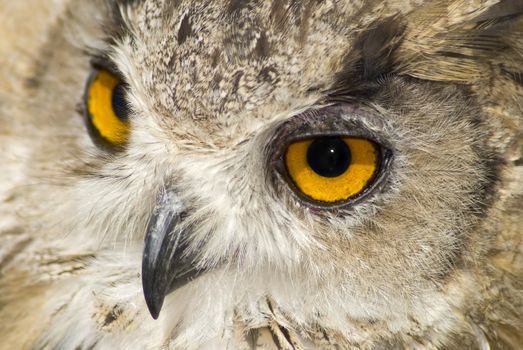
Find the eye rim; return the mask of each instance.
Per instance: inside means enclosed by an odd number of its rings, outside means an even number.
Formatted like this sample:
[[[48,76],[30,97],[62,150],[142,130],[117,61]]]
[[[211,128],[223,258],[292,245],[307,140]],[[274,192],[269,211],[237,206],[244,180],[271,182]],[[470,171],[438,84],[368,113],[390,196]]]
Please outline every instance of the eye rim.
[[[81,110],[83,119],[90,137],[93,142],[97,147],[106,152],[121,152],[127,147],[128,139],[121,143],[114,143],[105,138],[94,124],[92,121],[92,117],[89,108],[89,104],[90,88],[95,79],[97,78],[100,72],[104,71],[110,74],[119,81],[115,86],[115,89],[120,83],[123,87],[124,91],[128,89],[128,86],[125,82],[120,73],[119,73],[113,68],[103,64],[96,60],[91,61],[91,69],[85,84],[82,99]],[[130,128],[129,123],[130,119],[128,115],[125,121],[113,110],[113,112],[118,119]]]
[[[342,135],[334,134],[332,135],[328,135],[311,138],[307,138],[292,142],[288,146],[290,146],[296,142],[311,141],[317,140],[326,137],[331,137],[338,138],[342,140],[347,139],[355,140],[356,139],[368,141],[372,146],[376,152],[375,169],[371,176],[367,181],[367,183],[362,190],[353,195],[348,197],[348,198],[330,202],[316,199],[311,196],[304,193],[299,187],[292,175],[284,155],[283,160],[286,172],[286,177],[288,182],[293,185],[293,190],[303,199],[323,207],[338,207],[354,200],[365,193],[375,181],[381,170],[381,165],[383,161],[382,152],[382,147],[374,141],[367,138],[355,137],[352,136],[348,137]],[[339,176],[340,177],[349,170],[349,167]],[[288,153],[288,147],[284,153]],[[350,149],[351,153],[352,149]],[[322,176],[318,174],[318,176]]]
[[[280,164],[282,169],[279,170],[280,176],[282,176],[286,186],[290,187],[292,193],[299,199],[301,203],[313,208],[334,210],[335,209],[343,209],[358,204],[382,186],[388,170],[392,161],[392,152],[373,140],[365,138],[361,138],[372,142],[375,145],[377,154],[376,159],[376,169],[373,175],[368,181],[368,185],[361,191],[357,194],[347,199],[329,203],[313,199],[302,192],[298,187],[288,171],[285,161],[285,157],[282,158]],[[321,134],[314,137],[308,137],[298,138],[287,144],[287,147],[294,142],[316,139],[322,137],[357,138],[351,135],[335,133],[337,134]]]
[[[277,182],[290,190],[292,196],[300,205],[312,209],[318,214],[325,212],[343,212],[366,201],[385,187],[394,161],[394,148],[382,130],[386,127],[384,121],[373,113],[352,105],[343,103],[324,106],[313,107],[292,117],[280,124],[276,132],[272,135],[271,142],[275,144],[265,151],[273,153],[268,155],[270,163],[270,169],[274,169]],[[376,170],[367,187],[356,195],[344,201],[332,203],[317,201],[307,196],[297,187],[289,173],[285,161],[285,155],[288,148],[292,143],[320,137],[361,138],[373,142],[376,147],[377,155]],[[379,127],[369,128],[367,122]],[[352,117],[344,118],[347,114],[353,113]],[[317,130],[318,126],[322,126],[321,130]]]

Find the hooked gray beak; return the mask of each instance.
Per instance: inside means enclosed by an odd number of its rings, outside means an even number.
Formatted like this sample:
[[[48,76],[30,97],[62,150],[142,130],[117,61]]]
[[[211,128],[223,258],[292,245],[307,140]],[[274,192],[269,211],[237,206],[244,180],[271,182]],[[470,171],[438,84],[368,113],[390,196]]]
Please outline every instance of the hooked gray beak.
[[[142,263],[142,282],[145,299],[149,310],[153,318],[157,319],[163,304],[166,295],[189,282],[202,271],[197,269],[193,262],[193,258],[187,254],[186,232],[179,225],[183,211],[183,205],[172,190],[164,190],[160,195],[147,228]]]

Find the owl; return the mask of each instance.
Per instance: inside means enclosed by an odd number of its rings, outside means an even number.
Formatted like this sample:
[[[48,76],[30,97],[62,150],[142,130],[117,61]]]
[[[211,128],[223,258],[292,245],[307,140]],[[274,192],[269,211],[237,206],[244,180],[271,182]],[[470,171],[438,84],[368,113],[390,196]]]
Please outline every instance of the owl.
[[[523,3],[519,0],[66,0],[17,2],[0,0],[0,349],[360,349],[364,350],[523,349]]]

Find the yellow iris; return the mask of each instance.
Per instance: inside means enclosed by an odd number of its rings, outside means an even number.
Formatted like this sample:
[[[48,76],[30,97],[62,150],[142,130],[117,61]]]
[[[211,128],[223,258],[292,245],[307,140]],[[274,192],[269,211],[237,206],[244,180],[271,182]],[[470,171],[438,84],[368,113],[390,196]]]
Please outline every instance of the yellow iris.
[[[106,70],[101,69],[95,72],[95,77],[91,81],[88,87],[87,94],[87,105],[89,121],[103,138],[113,145],[121,145],[127,141],[129,132],[129,127],[127,123],[121,120],[114,109],[113,104],[113,94],[120,81],[115,75]]]
[[[315,172],[309,163],[307,156],[309,146],[313,143],[314,139],[308,139],[292,143],[288,148],[286,153],[285,160],[288,172],[291,178],[299,190],[308,197],[316,201],[331,203],[345,201],[359,194],[366,189],[374,177],[378,166],[378,153],[377,148],[373,142],[365,139],[359,138],[345,137],[341,138],[349,148],[351,160],[347,168],[341,175],[333,177],[328,177],[322,176]]]

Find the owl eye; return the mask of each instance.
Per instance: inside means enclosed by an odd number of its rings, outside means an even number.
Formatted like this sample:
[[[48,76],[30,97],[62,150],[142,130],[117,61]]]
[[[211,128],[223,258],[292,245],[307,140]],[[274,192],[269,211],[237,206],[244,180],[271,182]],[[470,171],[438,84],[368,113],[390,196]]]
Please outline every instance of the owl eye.
[[[286,150],[285,161],[287,172],[297,188],[302,194],[314,201],[332,204],[343,202],[359,195],[367,189],[375,177],[379,166],[379,148],[374,142],[363,138],[334,136],[323,136],[315,138],[302,140],[291,143]]]
[[[125,95],[125,90],[124,85],[116,75],[105,69],[94,69],[88,81],[84,98],[85,108],[85,117],[88,128],[92,137],[103,145],[108,146],[121,146],[126,143],[129,133],[128,115],[129,111]]]

